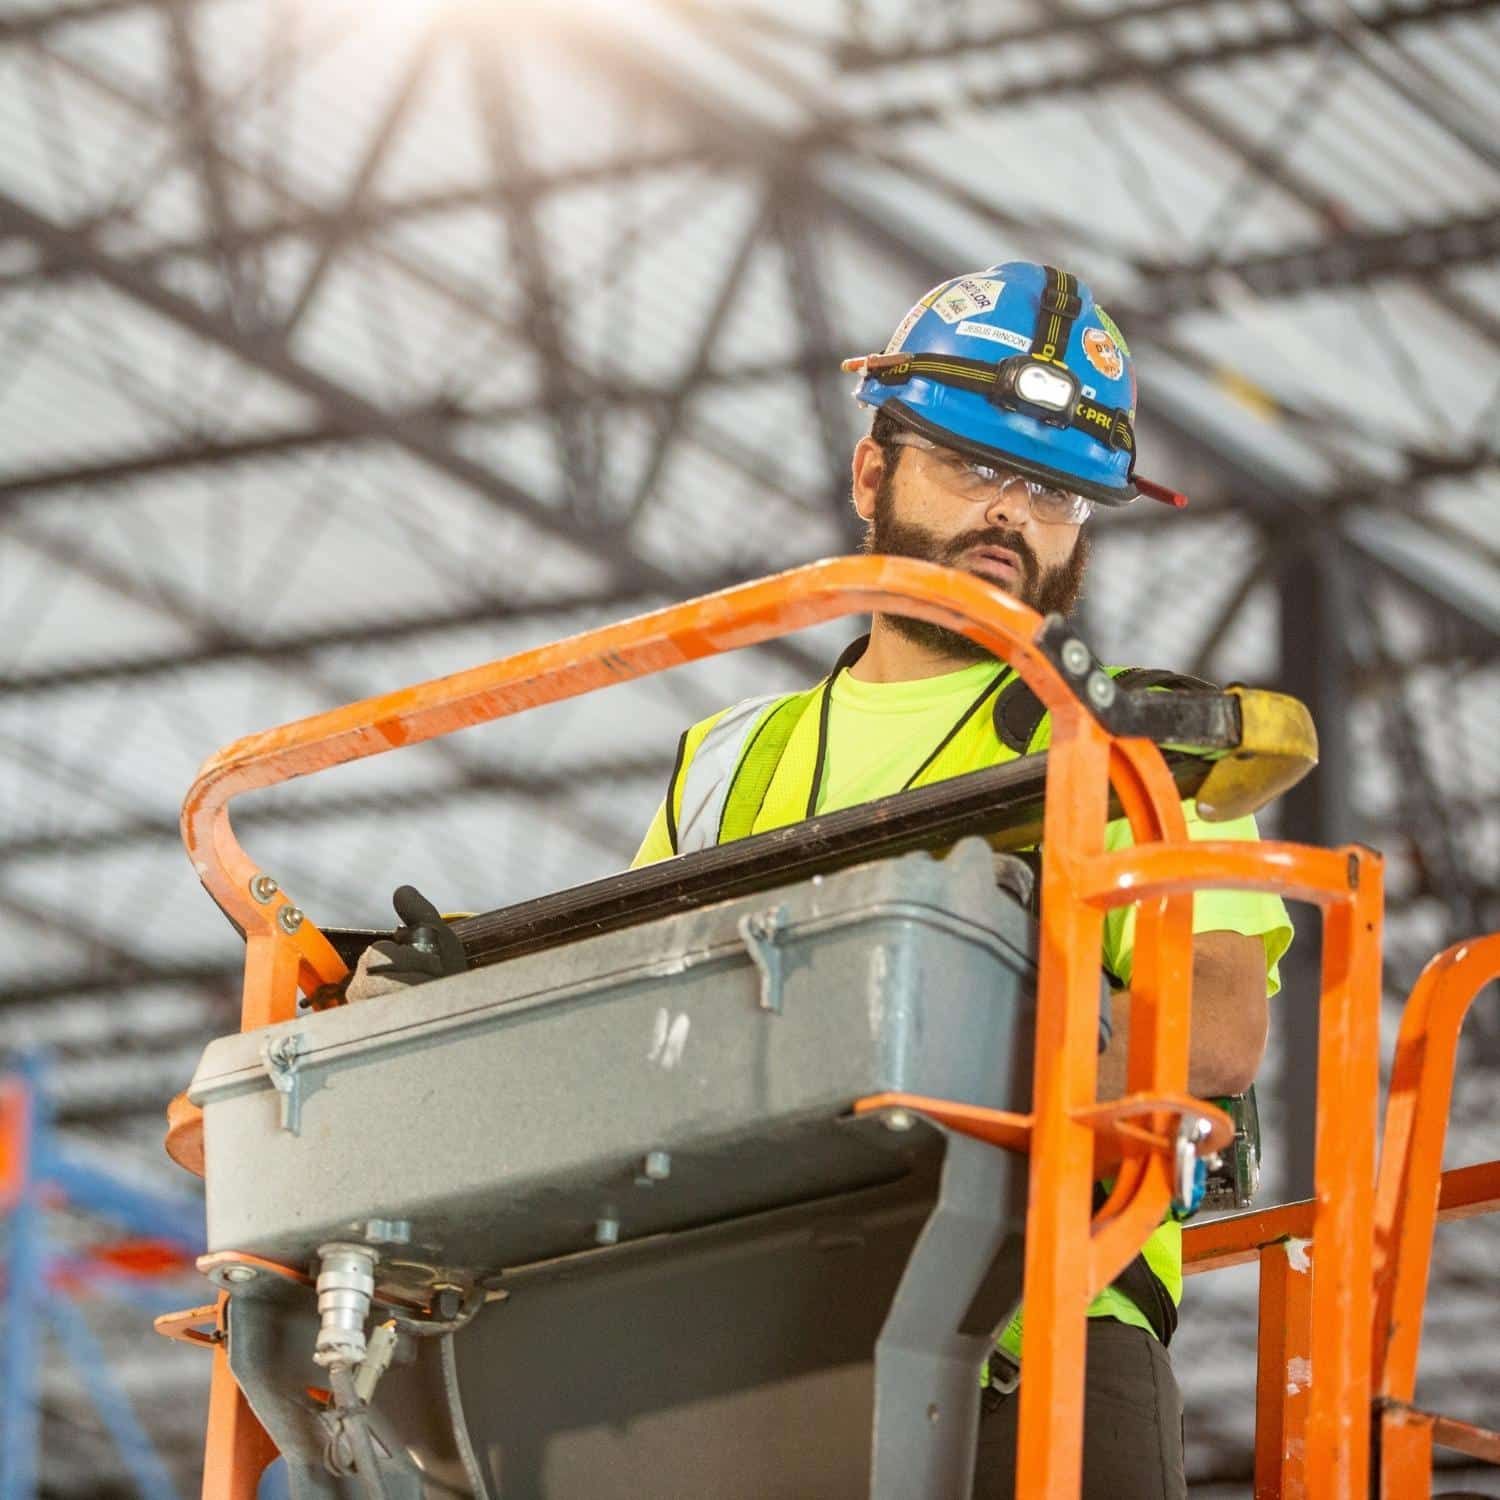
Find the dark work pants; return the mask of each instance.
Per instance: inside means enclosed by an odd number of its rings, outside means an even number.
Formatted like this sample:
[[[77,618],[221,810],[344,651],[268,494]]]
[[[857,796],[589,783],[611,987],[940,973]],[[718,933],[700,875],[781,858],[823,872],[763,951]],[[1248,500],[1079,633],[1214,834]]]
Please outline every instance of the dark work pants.
[[[1181,1398],[1166,1349],[1148,1332],[1107,1319],[1091,1319],[1088,1326],[1085,1403],[1082,1500],[1186,1500]],[[1019,1392],[999,1398],[986,1391],[982,1399],[973,1500],[1014,1500]]]

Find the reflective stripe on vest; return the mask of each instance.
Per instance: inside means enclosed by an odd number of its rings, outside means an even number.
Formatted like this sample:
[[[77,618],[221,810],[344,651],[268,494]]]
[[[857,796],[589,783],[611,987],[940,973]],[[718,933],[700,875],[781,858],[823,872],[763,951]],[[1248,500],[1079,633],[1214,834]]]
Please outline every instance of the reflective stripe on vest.
[[[677,816],[677,853],[695,852],[717,845],[725,803],[747,743],[769,707],[784,700],[787,694],[770,694],[745,700],[727,709],[709,729],[681,774],[681,808]]]
[[[743,837],[758,814],[781,755],[801,713],[791,713],[767,738],[781,741],[769,750],[770,763],[756,766],[757,776],[740,774],[751,748],[762,749],[757,739],[778,709],[800,698],[809,709],[832,679],[800,694],[764,695],[742,701],[721,713],[682,765],[667,794],[675,799],[681,786],[680,810],[675,812],[675,854],[715,847],[722,839]],[[1007,673],[989,720],[995,736],[994,752],[958,765],[942,754],[918,776],[915,784],[924,784],[1010,758],[1045,749],[1050,741],[1050,723],[1039,700],[1022,679]],[[1104,670],[1129,687],[1212,688],[1204,680],[1158,670],[1109,666]],[[776,825],[796,818],[812,784],[797,793],[798,813],[776,819]],[[746,805],[736,808],[731,797]],[[842,657],[834,675],[844,664]]]

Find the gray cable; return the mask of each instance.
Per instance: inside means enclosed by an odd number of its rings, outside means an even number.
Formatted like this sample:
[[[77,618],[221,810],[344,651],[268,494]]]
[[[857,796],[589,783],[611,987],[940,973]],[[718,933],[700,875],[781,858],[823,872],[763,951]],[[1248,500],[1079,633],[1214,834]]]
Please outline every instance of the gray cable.
[[[493,1496],[472,1445],[463,1411],[459,1388],[454,1337],[450,1332],[442,1337],[440,1347],[444,1389],[447,1399],[456,1449],[476,1500],[500,1500]]]
[[[329,1373],[335,1400],[343,1419],[343,1429],[348,1438],[355,1462],[355,1474],[364,1500],[389,1500],[379,1472],[379,1463],[363,1403],[359,1401],[352,1372],[345,1366],[332,1366]]]

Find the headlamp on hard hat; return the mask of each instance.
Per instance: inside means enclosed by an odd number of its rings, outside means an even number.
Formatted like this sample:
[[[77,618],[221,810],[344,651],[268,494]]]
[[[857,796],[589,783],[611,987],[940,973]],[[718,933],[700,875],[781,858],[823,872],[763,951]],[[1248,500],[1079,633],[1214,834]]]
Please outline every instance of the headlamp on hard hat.
[[[1070,426],[1080,390],[1078,378],[1067,367],[1026,355],[1015,355],[1001,362],[998,366],[992,400],[998,405],[1023,412],[1051,425],[1062,427]]]

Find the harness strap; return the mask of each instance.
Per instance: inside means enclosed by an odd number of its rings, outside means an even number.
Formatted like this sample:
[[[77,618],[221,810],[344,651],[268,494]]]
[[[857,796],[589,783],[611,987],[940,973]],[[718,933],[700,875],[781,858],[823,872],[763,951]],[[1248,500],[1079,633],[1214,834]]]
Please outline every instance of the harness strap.
[[[1045,268],[1046,282],[1039,301],[1038,318],[1031,352],[1034,357],[1056,363],[1062,363],[1061,355],[1067,350],[1073,324],[1082,311],[1082,301],[1073,289],[1076,284],[1072,275],[1048,264]]]

